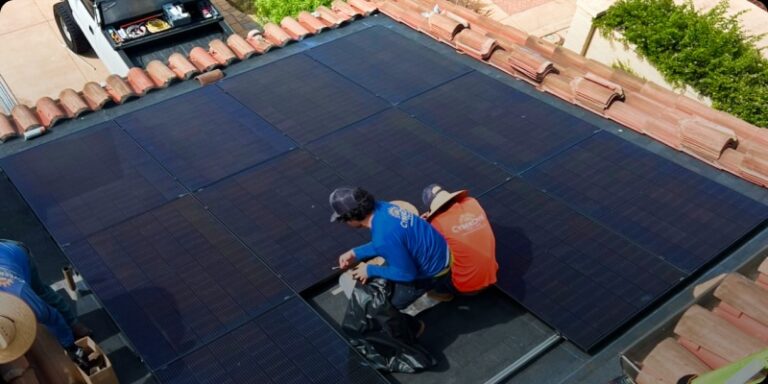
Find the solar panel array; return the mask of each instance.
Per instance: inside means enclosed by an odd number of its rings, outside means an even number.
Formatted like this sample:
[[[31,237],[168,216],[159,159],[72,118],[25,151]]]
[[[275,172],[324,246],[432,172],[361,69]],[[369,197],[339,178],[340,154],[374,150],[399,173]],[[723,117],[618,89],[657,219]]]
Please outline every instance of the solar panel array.
[[[585,121],[535,99],[384,27],[372,27],[152,106],[1,160],[0,164],[161,381],[170,383],[261,382],[369,383],[380,379],[297,293],[333,277],[332,267],[340,253],[369,239],[367,233],[329,222],[328,194],[339,185],[361,185],[381,199],[405,199],[418,204],[422,187],[436,181],[451,190],[468,189],[485,205],[498,239],[499,288],[582,348],[591,349],[657,301],[690,274],[716,258],[768,218],[768,208],[710,180],[598,129]]]

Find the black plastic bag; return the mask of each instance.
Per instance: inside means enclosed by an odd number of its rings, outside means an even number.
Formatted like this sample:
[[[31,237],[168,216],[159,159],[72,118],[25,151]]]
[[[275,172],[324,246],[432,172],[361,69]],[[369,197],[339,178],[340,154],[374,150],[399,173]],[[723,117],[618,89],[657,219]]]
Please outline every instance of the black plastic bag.
[[[420,325],[418,321],[410,315],[404,314],[392,307],[388,299],[391,291],[391,286],[385,279],[370,279],[367,284],[356,284],[349,302],[342,325],[342,329],[350,338],[350,342],[361,354],[367,358],[374,368],[391,372],[414,373],[435,365],[436,361],[425,349],[416,343],[416,335]]]

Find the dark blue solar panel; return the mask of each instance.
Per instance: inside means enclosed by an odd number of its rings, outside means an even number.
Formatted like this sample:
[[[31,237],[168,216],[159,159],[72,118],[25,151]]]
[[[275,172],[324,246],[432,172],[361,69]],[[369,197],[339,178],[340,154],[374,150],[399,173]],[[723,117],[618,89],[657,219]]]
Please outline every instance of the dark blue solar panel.
[[[65,248],[65,253],[75,265],[150,367],[154,369],[283,302],[293,294],[267,267],[220,224],[192,196],[187,196],[124,222]]]
[[[404,103],[402,108],[426,124],[445,132],[474,151],[516,173],[524,170],[592,135],[598,128],[580,119],[521,92],[483,74],[475,72],[450,82]]]
[[[341,38],[308,51],[307,54],[376,94],[394,103],[402,101],[471,71],[471,69],[414,41],[383,27],[372,27],[366,30]]]
[[[518,179],[514,179],[480,198],[492,224],[497,242],[497,257],[500,267],[497,286],[583,349],[588,350],[650,305],[682,279],[684,274],[660,258],[635,245],[604,227],[589,220],[562,203]]]
[[[384,383],[383,379],[371,368],[315,313],[302,301],[294,299],[277,308],[157,372],[158,379],[163,383],[171,384],[218,383],[270,383],[323,384],[346,383],[353,384]]]
[[[124,132],[114,122],[107,122],[78,133],[3,159],[0,164],[55,239],[61,244],[72,242],[164,203],[182,194],[186,191]]]
[[[216,87],[206,87],[121,117],[115,120],[166,168],[191,190],[197,189],[291,149],[296,144],[248,109]]]
[[[365,120],[328,137],[308,145],[307,149],[314,153],[338,172],[348,183],[366,188],[379,199],[388,200],[398,199],[420,203],[422,189],[432,183],[439,183],[449,190],[470,189],[477,195],[505,181],[509,175],[497,167],[396,109],[391,109]]]
[[[337,264],[337,258],[343,252],[366,241],[363,231],[353,231],[346,227],[329,222],[331,210],[327,199],[333,188],[347,184],[333,170],[303,150],[292,152],[212,186],[199,193],[199,197],[217,217],[275,270],[289,284],[297,290],[302,290],[332,275],[331,267]]]
[[[643,247],[659,255],[684,271],[692,272],[711,260],[762,222],[768,217],[768,207],[695,173],[608,133],[600,133],[570,150],[524,174],[525,179],[564,201],[570,206]]]
[[[387,107],[387,103],[323,65],[303,54],[297,54],[235,77],[224,80],[220,85],[225,91],[256,112],[274,126],[299,142],[305,143],[377,112]]]

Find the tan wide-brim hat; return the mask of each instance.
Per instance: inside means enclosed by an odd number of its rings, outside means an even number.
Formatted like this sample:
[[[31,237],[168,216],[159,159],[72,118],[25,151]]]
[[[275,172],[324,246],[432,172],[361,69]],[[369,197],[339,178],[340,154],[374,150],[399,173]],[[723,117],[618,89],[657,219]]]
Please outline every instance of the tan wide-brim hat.
[[[390,203],[399,207],[400,208],[410,212],[416,215],[420,214],[419,213],[417,208],[412,204],[405,201],[399,200],[395,200],[390,202]]]
[[[4,364],[17,359],[27,352],[35,340],[37,328],[37,320],[32,310],[24,301],[17,297],[8,293],[0,292],[0,364]]]
[[[435,195],[429,205],[429,210],[426,214],[426,218],[428,219],[437,212],[444,206],[455,199],[465,197],[469,194],[467,190],[461,190],[454,192],[450,192],[440,189]],[[433,188],[441,188],[437,186]]]

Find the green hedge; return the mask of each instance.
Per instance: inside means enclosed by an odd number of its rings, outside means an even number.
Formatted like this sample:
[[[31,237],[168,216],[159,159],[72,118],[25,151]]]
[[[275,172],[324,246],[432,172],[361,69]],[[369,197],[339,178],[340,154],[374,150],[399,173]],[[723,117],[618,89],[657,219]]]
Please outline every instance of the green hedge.
[[[311,12],[321,5],[329,5],[333,0],[254,0],[253,10],[255,11],[256,15],[265,20],[278,23],[286,16],[295,16],[302,11],[307,11]]]
[[[621,32],[623,43],[632,43],[637,47],[638,53],[647,58],[665,77],[674,86],[690,85],[701,94],[712,99],[714,108],[728,112],[760,127],[768,127],[768,60],[764,59],[754,45],[758,37],[746,38],[741,32],[736,16],[726,16],[727,3],[723,2],[708,12],[700,14],[696,12],[690,0],[683,5],[675,5],[672,0],[620,0],[609,9],[606,14],[595,21],[604,36],[612,39],[612,31]]]

